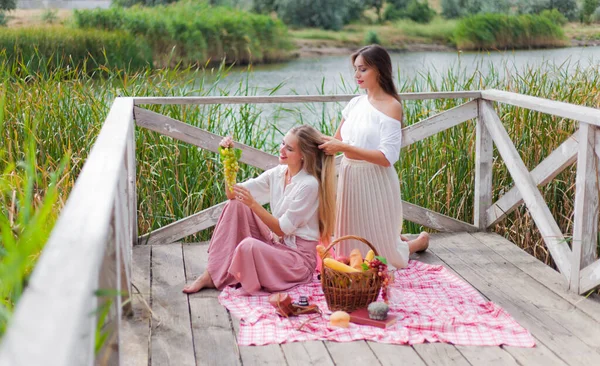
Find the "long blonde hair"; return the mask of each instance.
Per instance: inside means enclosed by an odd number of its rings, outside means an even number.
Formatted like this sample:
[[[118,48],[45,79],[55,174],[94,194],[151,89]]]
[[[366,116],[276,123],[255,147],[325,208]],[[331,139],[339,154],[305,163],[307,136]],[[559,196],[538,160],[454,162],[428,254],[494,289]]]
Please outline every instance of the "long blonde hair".
[[[305,125],[291,128],[290,133],[296,136],[301,153],[304,160],[303,167],[307,173],[315,177],[319,183],[319,206],[318,210],[319,218],[319,229],[321,242],[328,243],[334,231],[336,214],[336,199],[335,194],[336,186],[335,163],[335,157],[324,153],[318,146],[325,142],[320,132],[311,126]]]

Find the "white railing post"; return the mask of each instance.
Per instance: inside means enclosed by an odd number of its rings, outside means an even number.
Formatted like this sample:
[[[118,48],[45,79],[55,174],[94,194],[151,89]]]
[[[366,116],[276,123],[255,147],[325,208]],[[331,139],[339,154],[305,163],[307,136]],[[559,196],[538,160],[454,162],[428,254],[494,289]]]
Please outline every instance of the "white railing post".
[[[486,102],[482,99],[478,99],[478,116],[476,124],[476,146],[475,169],[474,216],[474,225],[478,227],[480,231],[485,231],[487,227],[487,211],[491,206],[492,202],[493,148],[493,141],[489,132],[486,127],[481,112],[482,104]]]
[[[574,211],[574,217],[570,287],[574,291],[580,293],[580,271],[595,261],[597,257],[598,211],[598,182],[597,159],[595,149],[597,127],[580,121],[579,128],[579,148],[577,162],[576,189]]]

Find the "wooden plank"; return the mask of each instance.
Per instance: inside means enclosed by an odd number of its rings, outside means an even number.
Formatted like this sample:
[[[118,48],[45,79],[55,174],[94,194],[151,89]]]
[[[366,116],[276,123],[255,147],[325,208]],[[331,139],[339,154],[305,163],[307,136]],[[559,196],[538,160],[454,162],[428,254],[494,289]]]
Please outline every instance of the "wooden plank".
[[[126,162],[128,184],[127,193],[127,204],[131,231],[130,244],[133,248],[133,245],[137,244],[138,234],[137,196],[136,179],[136,155],[135,151],[136,147],[135,134],[135,127],[132,127],[127,141]]]
[[[545,352],[545,349],[552,351],[545,356],[551,359],[559,359],[571,365],[585,365],[596,364],[600,358],[596,352],[567,330],[554,318],[532,303],[530,298],[524,297],[518,293],[514,290],[524,284],[512,280],[511,274],[502,271],[497,274],[489,270],[494,266],[499,266],[503,261],[492,265],[487,260],[482,267],[474,261],[482,258],[476,254],[476,250],[486,246],[481,243],[474,242],[469,238],[470,234],[447,235],[446,240],[433,242],[430,249],[443,260],[450,265],[488,298],[504,308],[520,324],[530,331],[539,342],[536,347],[537,351]],[[510,347],[505,349],[522,364],[529,364],[527,355],[524,360],[519,359],[528,349],[522,349],[520,354],[511,352]],[[468,244],[468,249],[460,248],[459,243]],[[534,349],[532,354],[537,354]]]
[[[476,118],[478,114],[477,105],[477,101],[470,101],[470,102],[442,112],[419,122],[403,128],[402,135],[402,146],[403,148],[455,126],[460,124],[468,120]]]
[[[228,312],[218,301],[218,290],[204,290],[188,296],[192,325],[192,329],[196,361],[197,365],[241,365],[241,360],[239,351]],[[183,249],[187,283],[191,282],[203,272],[206,267],[208,244],[184,244]]]
[[[582,270],[580,274],[580,292],[583,293],[591,290],[599,286],[600,286],[600,260],[598,260],[591,264]],[[597,132],[595,135],[596,139],[595,145],[595,149],[597,165],[597,170],[600,175],[600,133]]]
[[[152,320],[151,339],[151,360],[153,365],[195,365],[195,355],[191,329],[190,312],[186,296],[181,292],[185,282],[184,264],[181,244],[171,244],[152,247],[152,309],[158,318],[157,322]]]
[[[149,355],[150,325],[151,312],[149,307],[150,301],[150,262],[151,246],[137,246],[133,249],[132,262],[132,281],[135,286],[131,296],[132,306],[132,316],[125,318],[122,325],[122,335],[120,347],[122,364],[127,365],[148,365]]]
[[[121,292],[119,309],[126,314],[130,314],[131,310],[130,294],[131,292],[131,252],[132,246],[130,241],[131,235],[131,231],[127,203],[128,205],[127,189],[128,187],[126,165],[126,156],[124,156],[123,162],[117,189],[117,193],[115,199],[115,232],[117,256],[116,259],[117,273],[117,277],[119,285],[119,291]],[[122,314],[120,312],[119,320]]]
[[[471,232],[478,231],[477,227],[468,223],[461,221],[439,213],[432,211],[402,200],[403,219],[442,232]]]
[[[172,243],[210,227],[215,226],[226,202],[223,202],[201,211],[197,213],[177,221],[162,227],[140,237],[137,243],[151,245]]]
[[[491,347],[487,346],[483,347],[463,346],[456,346],[457,349],[470,364],[475,365],[521,365],[511,355],[502,348],[498,346]]]
[[[119,332],[121,328],[121,298],[118,294],[120,282],[118,270],[118,247],[117,233],[115,229],[115,213],[113,212],[104,258],[101,266],[97,288],[99,292],[97,295],[97,310],[100,314],[108,310],[108,315],[101,326],[100,333],[106,337],[100,348],[96,354],[95,358],[98,365],[116,365],[120,364],[119,345]]]
[[[496,90],[492,90],[481,91],[482,98],[491,101],[495,101],[529,109],[561,117],[575,120],[595,125],[600,127],[600,110],[594,108],[582,106],[535,97],[511,92]]]
[[[136,124],[139,126],[196,146],[217,153],[222,136],[217,135],[180,121],[139,107],[134,108]],[[278,157],[267,153],[260,150],[234,141],[234,147],[242,149],[242,155],[239,161],[261,169],[266,170],[279,164]]]
[[[496,253],[484,244],[472,254],[471,259],[478,262],[474,265],[500,278],[509,277],[501,286],[511,286],[509,282],[513,281],[514,293],[529,301],[539,309],[558,321],[576,337],[596,350],[600,350],[600,323],[590,316],[542,284],[538,280],[525,273]],[[466,249],[468,240],[456,244],[457,247]]]
[[[585,297],[580,296],[568,290],[568,284],[566,279],[557,272],[503,237],[494,233],[473,233],[472,235],[485,245],[503,258],[525,273],[539,282],[598,322],[600,322],[600,296],[596,295]]]
[[[325,341],[324,343],[333,361],[337,365],[376,365],[380,364],[376,356],[368,345],[366,341],[339,342]]]
[[[598,237],[598,187],[596,155],[594,151],[596,127],[585,123],[580,123],[579,132],[579,145],[576,181],[576,190],[574,208],[574,215],[571,270],[570,288],[580,294],[590,289],[580,290],[580,270],[594,262],[597,257]]]
[[[537,346],[533,349],[527,348],[502,346],[501,348],[521,364],[545,366],[552,365],[565,365],[564,362],[557,358],[549,349],[536,339]],[[508,358],[495,350],[489,351],[485,351],[485,347],[474,347],[456,346],[466,359],[473,364],[480,364],[497,363]],[[437,265],[443,265],[449,271],[466,282],[470,282],[459,273],[430,251],[420,253],[415,253],[411,255],[411,259],[419,260],[425,263]],[[430,240],[433,247],[437,247],[439,241],[443,241],[456,234],[443,234],[438,233],[430,235]],[[434,348],[427,358],[434,358],[437,354]],[[483,298],[489,301],[489,298],[477,288],[473,288],[478,291]],[[478,233],[474,233],[471,235],[493,235],[500,237],[496,234]],[[474,354],[464,350],[465,348],[472,349]],[[484,352],[479,355],[477,351],[484,348]],[[553,271],[561,280],[563,278],[558,273]],[[423,347],[421,351],[426,352],[427,348]],[[437,361],[439,363],[444,361]],[[514,246],[511,242],[510,245]]]
[[[288,365],[293,366],[318,365],[335,365],[331,358],[326,347],[322,341],[309,341],[307,342],[295,342],[282,344],[281,347]]]
[[[288,363],[280,346],[276,344],[272,344],[264,346],[239,346],[242,362],[245,365],[269,365],[276,366],[287,365]],[[233,316],[231,316],[232,323],[236,334],[240,333],[239,332],[240,320]]]
[[[543,186],[549,182],[566,168],[575,162],[577,158],[578,140],[574,134],[568,138],[536,167],[531,171],[531,175],[534,181],[537,186]],[[523,203],[522,197],[518,188],[514,186],[493,204],[486,212],[488,228],[492,227],[502,220],[506,216]]]
[[[445,259],[450,252],[448,260],[453,261],[453,268],[466,266],[480,278],[469,278],[470,282],[477,287],[481,287],[475,283],[483,279],[484,289],[480,288],[488,297],[503,307],[521,324],[529,330],[559,357],[569,364],[594,364],[600,361],[600,355],[597,351],[600,344],[600,327],[593,319],[520,270],[490,249],[469,233],[455,235],[439,242],[435,253]],[[489,290],[500,291],[501,295]],[[439,247],[447,252],[440,252]],[[462,269],[458,271],[464,273]]]
[[[580,293],[585,293],[599,286],[600,286],[600,260],[598,260],[582,270],[580,276]]]
[[[230,316],[225,308],[218,303],[217,297],[219,292],[215,290],[204,290],[197,294],[190,295],[189,299],[191,310],[195,344],[198,364],[219,364],[218,360],[222,364],[240,364],[240,352],[235,339],[235,335],[232,328]],[[321,365],[334,365],[323,343],[319,341],[313,342],[297,342],[282,344],[281,349],[285,359],[290,365],[306,365],[310,364]],[[208,242],[200,244],[183,246],[186,266],[187,279],[189,283],[204,272],[208,256],[207,252]],[[211,314],[218,313],[220,319],[227,319],[216,329],[199,325],[196,318],[203,315],[195,315],[208,310]],[[217,360],[203,358],[198,355],[203,352],[213,352],[218,355],[229,353],[225,362],[222,356]],[[207,341],[210,347],[200,345],[205,337],[214,338]],[[203,302],[204,306],[198,306],[197,302]],[[199,362],[203,359],[207,362]]]
[[[497,147],[498,151],[502,157],[506,166],[514,181],[515,185],[521,193],[524,201],[535,222],[537,227],[552,255],[552,257],[561,273],[568,279],[570,276],[570,271],[571,267],[570,262],[571,252],[565,239],[536,185],[504,128],[498,116],[493,109],[491,102],[486,102],[481,104],[480,112],[484,122]]]
[[[59,217],[41,256],[30,278],[28,286],[20,300],[0,347],[0,365],[46,365],[91,364],[94,359],[95,312],[97,300],[92,291],[98,287],[98,277],[106,246],[115,193],[117,188],[118,172],[126,146],[126,137],[132,125],[133,100],[129,98],[117,98],[113,104],[98,137]]]
[[[476,146],[475,169],[474,218],[474,225],[483,231],[487,228],[487,217],[486,213],[492,204],[493,148],[493,141],[481,117],[478,116],[476,127]],[[477,102],[478,106],[484,102],[480,98]]]
[[[420,366],[425,366],[426,364],[412,346],[408,345],[399,345],[380,343],[369,341],[367,343],[379,361],[384,366],[393,366],[397,365],[401,362],[402,365]]]
[[[428,366],[436,366],[441,365],[456,366],[471,365],[461,353],[460,353],[456,347],[450,344],[440,343],[432,343],[428,344],[417,344],[413,346],[415,350]]]
[[[565,366],[568,364],[558,357],[546,346],[535,337],[536,339],[536,346],[533,348],[529,348],[506,346],[501,347],[522,365],[533,366]]]
[[[287,95],[265,96],[242,96],[198,97],[138,97],[134,98],[135,105],[152,104],[180,104],[187,105],[194,104],[198,105],[213,104],[246,104],[291,103],[326,102],[346,102],[359,95],[357,94],[343,94],[339,95]],[[481,97],[481,91],[455,91],[451,92],[433,92],[399,93],[400,98],[404,100],[448,99],[468,99]]]

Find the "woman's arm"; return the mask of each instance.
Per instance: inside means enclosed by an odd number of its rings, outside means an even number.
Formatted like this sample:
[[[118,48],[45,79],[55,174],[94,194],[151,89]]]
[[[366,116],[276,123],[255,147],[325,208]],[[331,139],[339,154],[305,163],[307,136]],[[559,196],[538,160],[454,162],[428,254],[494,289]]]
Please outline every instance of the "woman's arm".
[[[280,227],[279,220],[270,213],[261,205],[256,201],[252,195],[249,190],[237,184],[234,188],[234,198],[238,200],[244,204],[252,210],[269,228],[272,232],[281,237],[283,237],[284,233]]]
[[[343,117],[334,135],[334,139],[335,138],[338,140],[342,141],[341,133],[341,129],[344,123],[345,119]]]
[[[349,159],[363,160],[375,164],[387,167],[390,163],[381,150],[372,149],[366,149],[352,146],[329,136],[324,136],[323,139],[327,141],[323,144],[319,145],[319,148],[323,150],[330,155],[334,155],[339,152],[344,153]]]

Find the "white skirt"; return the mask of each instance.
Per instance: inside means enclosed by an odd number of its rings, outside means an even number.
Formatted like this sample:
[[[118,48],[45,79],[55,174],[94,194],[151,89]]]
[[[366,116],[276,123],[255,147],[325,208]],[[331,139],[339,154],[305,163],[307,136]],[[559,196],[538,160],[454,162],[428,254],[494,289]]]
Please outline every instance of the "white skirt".
[[[394,166],[385,167],[360,160],[355,160],[344,157],[340,164],[338,181],[336,227],[335,238],[347,235],[355,235],[367,239],[376,249],[379,254],[387,259],[389,265],[396,268],[404,268],[408,265],[409,255],[409,244],[399,239],[402,227],[402,211],[400,187],[398,176]],[[364,257],[369,248],[363,243],[355,240],[348,240],[337,244],[336,249],[342,255],[348,256],[353,248],[359,248]]]

